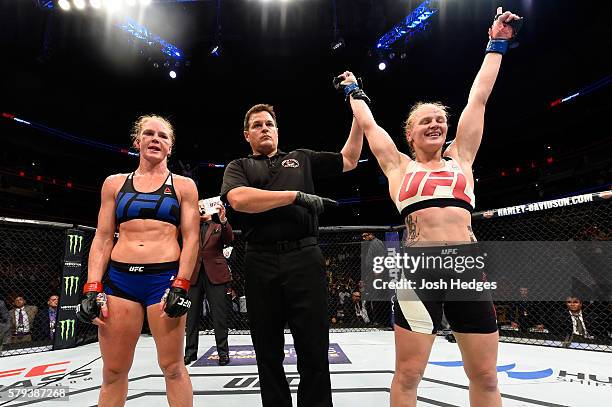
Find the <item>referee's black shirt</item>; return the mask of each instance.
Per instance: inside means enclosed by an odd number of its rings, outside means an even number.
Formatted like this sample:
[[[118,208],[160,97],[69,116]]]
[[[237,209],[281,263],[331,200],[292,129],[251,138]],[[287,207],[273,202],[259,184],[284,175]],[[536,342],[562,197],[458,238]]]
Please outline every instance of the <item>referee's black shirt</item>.
[[[221,201],[228,203],[227,198],[228,192],[237,187],[244,186],[273,191],[300,191],[311,194],[315,193],[313,180],[320,177],[340,174],[343,170],[343,161],[342,154],[329,152],[317,152],[306,149],[299,149],[286,153],[279,150],[271,158],[264,155],[250,155],[246,158],[237,159],[230,162],[225,171],[221,191]],[[318,235],[318,224],[317,217],[301,206],[292,204],[263,212],[253,214],[241,213],[242,227],[245,240],[252,243],[270,243],[280,241],[290,241]]]

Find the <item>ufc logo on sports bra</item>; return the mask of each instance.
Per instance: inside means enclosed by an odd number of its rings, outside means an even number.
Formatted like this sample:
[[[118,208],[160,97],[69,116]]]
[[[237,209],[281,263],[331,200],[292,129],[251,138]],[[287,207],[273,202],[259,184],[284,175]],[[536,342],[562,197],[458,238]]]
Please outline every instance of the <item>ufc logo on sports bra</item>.
[[[415,172],[406,173],[403,180],[399,195],[399,202],[415,197],[421,189],[420,197],[429,197],[434,196],[437,187],[450,187],[454,184],[452,191],[453,197],[471,203],[470,197],[466,195],[465,190],[467,183],[465,175],[459,172],[440,171],[434,172],[419,171]]]

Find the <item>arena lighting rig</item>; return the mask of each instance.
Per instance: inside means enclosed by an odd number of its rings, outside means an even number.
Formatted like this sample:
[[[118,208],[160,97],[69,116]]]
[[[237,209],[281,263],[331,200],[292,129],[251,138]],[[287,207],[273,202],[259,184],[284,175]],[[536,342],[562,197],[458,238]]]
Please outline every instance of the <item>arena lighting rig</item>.
[[[428,27],[428,20],[439,11],[438,4],[440,0],[426,0],[414,9],[409,15],[404,18],[390,30],[378,39],[375,46],[375,50],[379,57],[378,69],[383,72],[387,67],[388,63],[387,59],[392,59],[396,56],[392,49],[400,39],[404,38],[404,44],[406,44],[410,38],[419,33],[425,31]],[[400,57],[402,60],[406,58],[406,52],[401,52]]]
[[[394,26],[377,41],[376,48],[380,50],[390,50],[393,44],[404,37],[409,37],[426,28],[426,21],[439,11],[437,0],[426,0],[418,6],[407,16],[399,23]]]
[[[102,11],[106,11],[113,16],[114,23],[115,27],[128,34],[132,40],[140,45],[140,53],[144,55],[153,50],[161,52],[164,58],[160,61],[155,58],[149,57],[149,61],[153,61],[153,68],[165,67],[172,80],[177,77],[177,68],[181,66],[186,66],[190,63],[184,60],[184,54],[178,47],[151,32],[148,28],[140,24],[134,19],[129,17],[128,14],[120,11],[129,11],[135,9],[139,6],[146,7],[152,3],[152,0],[38,0],[39,7],[53,11],[59,8],[64,11],[73,11],[78,12],[88,8]],[[196,0],[169,1],[158,1],[155,3],[165,3],[192,2]]]

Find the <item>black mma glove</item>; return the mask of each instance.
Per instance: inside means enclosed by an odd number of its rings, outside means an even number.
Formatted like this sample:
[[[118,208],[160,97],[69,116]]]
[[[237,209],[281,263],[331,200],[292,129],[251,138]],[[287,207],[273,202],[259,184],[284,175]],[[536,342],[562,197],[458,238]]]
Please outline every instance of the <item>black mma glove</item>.
[[[165,301],[164,311],[170,318],[176,318],[186,314],[191,306],[191,302],[189,299],[187,294],[190,284],[189,280],[181,278],[176,278],[169,289],[167,289],[161,301]]]
[[[492,52],[504,55],[508,49],[516,48],[519,44],[517,38],[524,21],[522,17],[520,19],[507,22],[498,21],[498,18],[502,15],[501,11],[501,7],[498,7],[498,13],[494,16],[493,24],[489,31],[490,39],[486,49],[486,53]]]
[[[88,323],[92,323],[92,321],[100,316],[102,308],[106,306],[106,295],[103,291],[103,286],[101,282],[91,282],[85,284],[83,288],[83,293],[85,297],[81,300],[81,303],[77,305],[76,316],[81,322]]]
[[[340,205],[337,201],[327,198],[320,197],[313,194],[309,194],[301,192],[297,192],[294,204],[301,206],[307,209],[316,215],[318,215],[323,212],[326,208]]]
[[[342,84],[343,78],[339,76],[333,79],[333,84],[336,90],[337,90],[343,94],[345,98],[345,101],[348,101],[349,97],[353,96],[353,99],[364,100],[368,105],[372,103],[371,102],[370,98],[366,95],[362,88],[362,82],[361,78],[357,78],[357,83]]]

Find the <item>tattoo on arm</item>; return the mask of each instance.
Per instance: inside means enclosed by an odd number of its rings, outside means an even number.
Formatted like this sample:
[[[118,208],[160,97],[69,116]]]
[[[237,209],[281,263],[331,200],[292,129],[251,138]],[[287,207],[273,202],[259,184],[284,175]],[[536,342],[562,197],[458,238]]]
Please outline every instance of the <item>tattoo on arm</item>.
[[[406,245],[408,246],[418,241],[419,237],[419,232],[417,224],[417,217],[410,215],[406,219],[406,228],[407,234]]]
[[[469,225],[467,226],[469,237],[471,242],[476,242],[477,240],[474,233],[473,232],[471,225]]]

